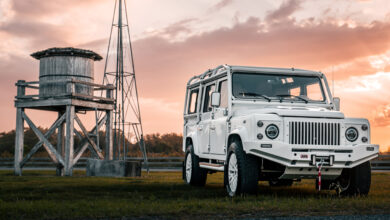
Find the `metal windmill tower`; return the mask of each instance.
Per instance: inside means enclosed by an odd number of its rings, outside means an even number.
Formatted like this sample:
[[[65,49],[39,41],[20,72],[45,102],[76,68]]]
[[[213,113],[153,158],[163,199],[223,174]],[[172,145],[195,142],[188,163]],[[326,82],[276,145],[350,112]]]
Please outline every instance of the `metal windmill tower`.
[[[133,55],[127,12],[126,0],[115,0],[115,5],[113,18],[106,59],[104,74],[103,84],[114,84],[116,88],[113,92],[113,97],[116,101],[114,111],[113,123],[114,133],[114,158],[126,160],[129,145],[129,141],[137,142],[143,155],[145,164],[148,170],[149,170],[143,134],[143,130],[139,105]]]

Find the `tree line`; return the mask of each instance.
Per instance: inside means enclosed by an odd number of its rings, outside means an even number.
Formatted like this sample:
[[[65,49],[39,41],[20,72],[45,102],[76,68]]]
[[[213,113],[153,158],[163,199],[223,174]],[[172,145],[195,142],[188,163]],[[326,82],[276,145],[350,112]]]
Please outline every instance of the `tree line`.
[[[164,134],[154,133],[152,134],[148,134],[144,136],[145,144],[148,156],[151,157],[178,156],[183,156],[182,147],[182,135],[175,133],[168,133]],[[14,153],[15,139],[15,130],[0,133],[0,157],[4,158],[9,157],[13,157]],[[24,156],[34,147],[34,145],[40,141],[33,131],[29,128],[25,128],[24,135]],[[138,142],[133,143],[126,139],[125,145],[128,157],[140,157],[142,154],[139,147]],[[100,147],[104,152],[105,146],[105,131],[99,131],[99,139]],[[57,134],[55,131],[48,139],[52,145],[56,148],[57,142]],[[41,147],[34,157],[45,157],[47,154],[43,147]],[[79,136],[75,135],[74,138],[76,147],[80,144],[81,140]],[[48,129],[39,127],[39,129],[42,133],[46,133]],[[89,156],[91,152],[87,152],[82,156]],[[123,146],[120,146],[122,156],[123,154]]]

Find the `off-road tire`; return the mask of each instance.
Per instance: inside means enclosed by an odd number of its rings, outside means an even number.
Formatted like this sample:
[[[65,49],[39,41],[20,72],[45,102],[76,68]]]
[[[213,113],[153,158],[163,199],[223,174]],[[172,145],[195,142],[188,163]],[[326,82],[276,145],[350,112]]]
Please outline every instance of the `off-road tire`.
[[[289,179],[279,179],[277,180],[269,180],[269,185],[272,187],[277,187],[292,186],[293,182],[293,180]]]
[[[371,182],[371,165],[369,161],[366,162],[355,167],[350,169],[343,169],[341,176],[337,179],[339,182],[344,179],[345,180],[349,180],[349,184],[339,193],[342,195],[347,196],[366,195],[369,193]]]
[[[204,186],[206,182],[207,178],[207,170],[199,167],[199,158],[198,156],[194,154],[193,146],[189,145],[186,150],[184,164],[183,163],[184,168],[183,172],[184,180],[186,183],[194,186]],[[186,174],[187,168],[187,161],[188,155],[191,159],[192,171],[189,180],[188,179]]]
[[[247,154],[243,151],[241,141],[235,139],[229,146],[228,151],[227,158],[225,166],[224,175],[224,184],[226,188],[228,195],[232,197],[236,195],[253,194],[257,193],[258,183],[259,167],[257,158],[255,156]],[[229,162],[233,154],[235,154],[237,160],[238,170],[238,178],[236,190],[232,192],[229,182],[229,174],[228,176],[229,168]]]

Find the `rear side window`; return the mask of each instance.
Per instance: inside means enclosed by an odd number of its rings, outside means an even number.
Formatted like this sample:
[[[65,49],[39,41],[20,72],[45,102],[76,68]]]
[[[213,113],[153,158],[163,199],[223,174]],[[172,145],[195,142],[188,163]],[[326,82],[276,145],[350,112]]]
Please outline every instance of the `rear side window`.
[[[225,80],[220,82],[219,83],[219,92],[221,95],[220,108],[227,108],[228,106],[228,95],[227,80]]]
[[[209,85],[208,85],[205,90],[205,97],[203,107],[203,112],[210,112],[212,109],[210,97],[211,97],[211,93],[214,92],[215,88],[215,85],[213,84]]]
[[[197,107],[198,101],[197,103],[198,97],[199,89],[195,89],[191,91],[189,96],[188,109],[188,114],[191,114],[196,113],[197,109]]]

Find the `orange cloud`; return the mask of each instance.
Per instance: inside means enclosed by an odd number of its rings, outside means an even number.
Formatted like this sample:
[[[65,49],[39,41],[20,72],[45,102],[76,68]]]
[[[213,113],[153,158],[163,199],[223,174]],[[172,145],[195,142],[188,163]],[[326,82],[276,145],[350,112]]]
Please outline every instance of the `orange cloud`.
[[[236,19],[231,26],[224,24],[213,30],[205,31],[193,30],[191,26],[204,23],[201,18],[185,17],[163,28],[147,31],[133,43],[138,87],[141,100],[141,111],[146,132],[181,132],[182,120],[182,111],[186,82],[192,76],[203,72],[220,64],[228,64],[281,67],[293,67],[325,71],[329,75],[333,68],[336,82],[336,94],[342,98],[342,108],[348,116],[368,117],[373,123],[373,140],[388,146],[390,142],[381,135],[388,129],[376,121],[385,119],[387,124],[388,111],[386,107],[377,110],[376,106],[389,106],[390,90],[384,82],[388,82],[390,41],[390,21],[386,20],[372,22],[368,25],[362,25],[348,18],[343,22],[324,16],[315,19],[309,18],[297,20],[294,15],[302,9],[305,1],[285,1],[277,9],[268,12],[264,18],[253,17],[243,20]],[[38,76],[38,62],[28,56],[31,52],[53,46],[78,46],[105,54],[108,41],[108,33],[99,33],[98,36],[88,41],[72,41],[68,39],[77,39],[77,31],[85,28],[74,29],[73,23],[58,24],[45,22],[41,15],[51,16],[60,11],[59,7],[68,8],[103,2],[91,0],[86,1],[66,0],[42,2],[38,0],[13,1],[13,10],[19,15],[0,24],[0,36],[3,42],[17,39],[24,47],[17,53],[0,45],[0,56],[6,54],[7,59],[0,59],[1,78],[0,101],[5,104],[0,107],[0,115],[14,115],[13,100],[16,90],[13,84],[17,79],[36,80]],[[8,117],[0,126],[0,130],[11,130],[14,125],[14,117]],[[96,82],[100,82],[103,74],[104,62],[96,63]],[[232,1],[220,1],[216,6],[226,9],[233,5]],[[19,19],[24,16],[30,19]]]

